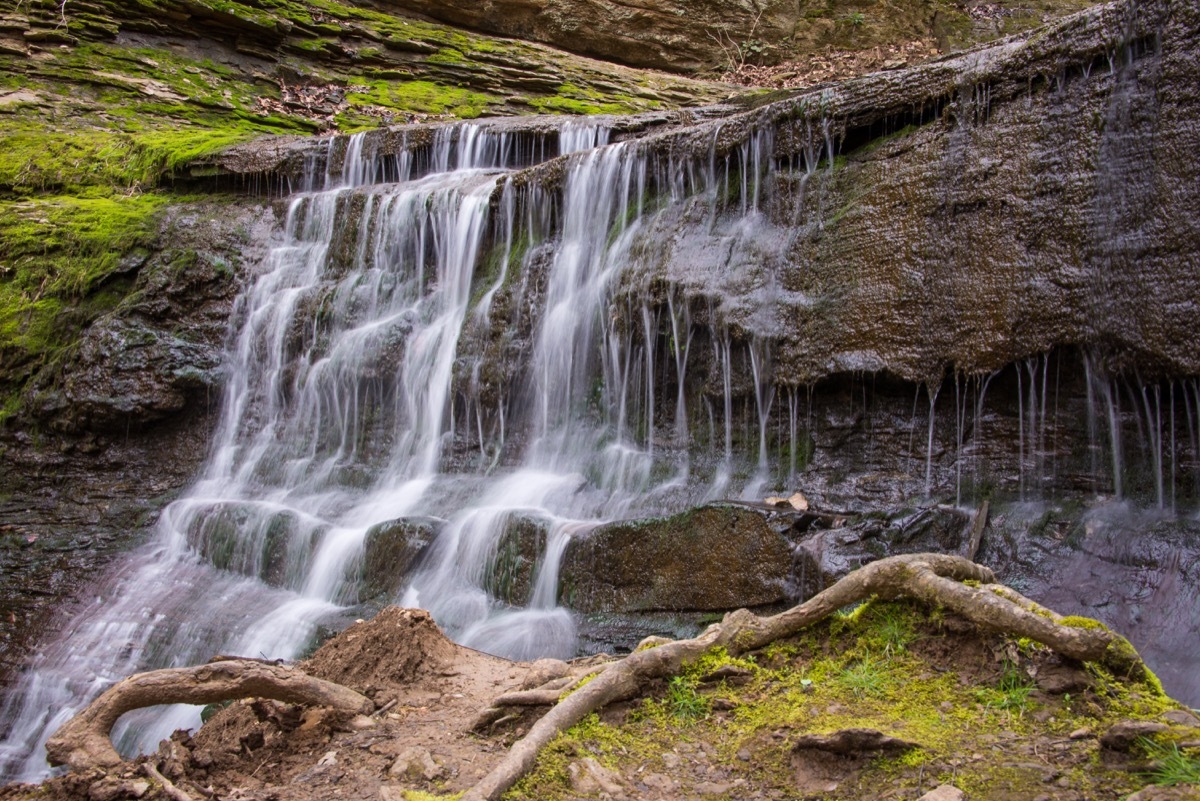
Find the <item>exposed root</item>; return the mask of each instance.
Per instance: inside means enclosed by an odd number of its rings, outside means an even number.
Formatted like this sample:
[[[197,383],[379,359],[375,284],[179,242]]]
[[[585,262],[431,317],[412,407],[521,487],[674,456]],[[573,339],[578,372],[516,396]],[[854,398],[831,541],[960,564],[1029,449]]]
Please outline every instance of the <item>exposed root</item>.
[[[506,693],[494,699],[488,708],[481,711],[470,727],[475,731],[482,731],[493,728],[508,719],[514,719],[520,715],[513,715],[512,707],[553,706],[585,682],[612,666],[619,664],[619,660],[597,664],[589,664],[577,667],[570,675],[553,679],[535,688]]]
[[[586,715],[611,703],[638,695],[648,681],[674,674],[713,646],[723,646],[734,656],[761,648],[814,624],[843,607],[873,597],[888,599],[909,596],[958,613],[980,626],[1035,640],[1070,658],[1099,663],[1120,675],[1144,679],[1147,670],[1123,638],[1103,628],[1078,628],[1065,625],[1013,591],[997,592],[992,571],[960,557],[938,554],[913,554],[882,559],[855,571],[801,605],[765,619],[743,609],[731,613],[695,638],[671,642],[637,651],[610,666],[585,685],[563,698],[516,743],[502,762],[462,797],[461,801],[495,801],[532,768],[538,754],[554,737],[582,720]]]
[[[55,733],[45,745],[51,765],[67,765],[76,770],[116,766],[122,759],[112,745],[110,735],[113,725],[126,712],[154,705],[178,703],[205,704],[247,697],[261,697],[284,702],[325,706],[350,713],[367,714],[375,708],[371,700],[343,686],[310,676],[300,670],[251,660],[230,660],[186,668],[163,669],[130,676],[110,688]]]

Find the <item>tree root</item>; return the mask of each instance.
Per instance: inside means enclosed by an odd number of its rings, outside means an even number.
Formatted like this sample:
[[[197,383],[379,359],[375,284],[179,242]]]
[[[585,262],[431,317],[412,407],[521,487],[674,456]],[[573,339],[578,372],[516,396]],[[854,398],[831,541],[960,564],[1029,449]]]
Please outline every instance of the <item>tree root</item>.
[[[245,697],[261,697],[285,702],[326,706],[352,713],[369,714],[375,707],[371,700],[343,686],[310,676],[300,670],[251,660],[228,660],[187,668],[162,669],[130,676],[110,688],[58,730],[45,744],[51,765],[68,765],[75,770],[118,765],[122,760],[109,739],[112,727],[125,712],[154,705],[178,703],[205,704]]]
[[[501,695],[474,721],[474,728],[485,729],[514,716],[514,710],[538,705],[551,707],[493,770],[463,795],[461,801],[495,801],[532,768],[540,751],[557,735],[603,706],[641,694],[648,682],[676,674],[712,647],[722,646],[734,657],[795,634],[847,606],[873,597],[888,600],[906,596],[956,613],[982,627],[1034,640],[1069,658],[1098,664],[1120,677],[1150,682],[1150,674],[1128,641],[1095,622],[1062,618],[1009,588],[995,584],[992,571],[956,555],[913,554],[882,559],[854,571],[809,600],[775,616],[760,617],[742,608],[729,614],[695,638],[676,641],[648,638],[636,651],[620,660],[582,665],[535,688]],[[136,708],[165,703],[208,703],[256,695],[285,702],[319,704],[354,713],[370,713],[374,703],[354,691],[286,667],[247,660],[232,660],[188,668],[163,670],[135,675],[115,685],[59,730],[46,746],[51,763],[81,769],[112,766],[121,762],[108,737],[111,727],[121,715]],[[975,521],[985,520],[985,509]]]
[[[761,648],[814,624],[845,606],[873,597],[887,600],[907,596],[953,611],[980,626],[1035,640],[1069,658],[1097,663],[1123,677],[1145,679],[1149,672],[1126,640],[1103,627],[1073,627],[1015,591],[995,585],[992,571],[960,557],[940,554],[913,554],[882,559],[856,570],[801,605],[774,616],[762,618],[744,609],[731,613],[696,637],[641,649],[612,664],[574,692],[564,697],[513,746],[506,757],[486,776],[462,796],[461,801],[495,801],[532,768],[538,754],[554,737],[582,720],[587,715],[611,703],[637,695],[648,681],[673,674],[714,646],[723,646],[734,656]]]

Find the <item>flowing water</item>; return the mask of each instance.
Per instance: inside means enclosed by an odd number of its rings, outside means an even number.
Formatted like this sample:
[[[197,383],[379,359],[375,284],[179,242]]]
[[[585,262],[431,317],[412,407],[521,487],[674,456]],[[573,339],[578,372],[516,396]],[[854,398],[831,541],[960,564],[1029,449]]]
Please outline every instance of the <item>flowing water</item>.
[[[773,342],[788,308],[814,301],[782,286],[778,275],[796,238],[814,234],[821,183],[832,173],[834,146],[828,126],[812,126],[795,159],[774,159],[774,128],[752,128],[741,146],[717,156],[718,122],[709,155],[665,159],[637,141],[613,142],[603,124],[589,123],[534,136],[469,124],[445,127],[430,144],[377,155],[366,137],[336,140],[314,160],[269,253],[238,300],[229,341],[226,388],[209,458],[194,487],[164,511],[150,542],[124,560],[58,638],[41,653],[0,708],[0,781],[45,776],[43,741],[91,697],[125,675],[148,667],[195,664],[218,654],[291,659],[311,647],[322,625],[356,614],[363,597],[364,553],[373,531],[396,520],[426,521],[435,532],[394,601],[429,609],[453,638],[512,659],[575,654],[576,622],[557,602],[557,563],[570,540],[606,520],[678,510],[704,499],[787,490],[812,453],[813,388],[775,385]],[[1146,421],[1159,506],[1174,504],[1177,437],[1200,442],[1200,398],[1194,384],[1140,385],[1123,408],[1118,385],[1085,359],[1092,474],[1110,474],[1121,496],[1122,414]],[[911,495],[931,494],[944,483],[934,459],[937,434],[951,430],[959,498],[964,470],[981,472],[984,398],[993,377],[954,378],[952,388],[926,387],[928,410],[915,408],[908,431]],[[1037,495],[1054,474],[1059,420],[1056,376],[1048,355],[1016,365],[1020,495]],[[533,521],[544,534],[527,604],[507,604],[489,583],[501,541],[519,521]],[[174,729],[198,724],[198,708],[178,707],[128,714],[115,734],[125,750],[152,748]],[[561,173],[525,169],[558,157]]]

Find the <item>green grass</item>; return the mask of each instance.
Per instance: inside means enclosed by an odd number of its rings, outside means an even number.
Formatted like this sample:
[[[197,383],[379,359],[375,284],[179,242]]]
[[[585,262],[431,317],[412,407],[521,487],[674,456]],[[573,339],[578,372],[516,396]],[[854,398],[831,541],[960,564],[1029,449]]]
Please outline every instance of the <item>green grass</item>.
[[[894,682],[886,662],[875,658],[867,657],[854,663],[837,676],[835,681],[850,692],[857,700],[866,697],[884,697]]]
[[[676,676],[669,681],[666,704],[674,717],[684,720],[691,720],[705,717],[709,713],[710,707],[708,700],[697,693],[695,683],[682,676]]]
[[[1010,711],[1022,714],[1032,708],[1033,704],[1030,696],[1034,689],[1032,681],[1016,666],[1007,661],[995,688],[980,688],[975,691],[976,698],[988,708]]]
[[[1200,758],[1186,754],[1175,742],[1165,745],[1143,738],[1140,742],[1148,757],[1153,760],[1154,765],[1147,773],[1148,780],[1158,786],[1200,785]]]

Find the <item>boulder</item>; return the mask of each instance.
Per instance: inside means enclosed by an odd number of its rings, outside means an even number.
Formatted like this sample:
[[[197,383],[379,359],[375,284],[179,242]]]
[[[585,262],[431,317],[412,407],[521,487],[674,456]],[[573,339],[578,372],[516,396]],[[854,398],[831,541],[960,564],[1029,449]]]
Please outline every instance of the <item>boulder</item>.
[[[720,610],[792,601],[792,548],[786,533],[790,531],[790,519],[783,524],[762,511],[735,504],[711,504],[669,517],[616,522],[600,526],[568,544],[560,572],[560,595],[562,603],[581,612],[632,612],[658,610]]]
[[[517,606],[528,605],[532,593],[534,572],[541,554],[545,552],[548,530],[547,521],[520,513],[509,516],[497,546],[496,552],[485,578],[485,588],[500,601]]]
[[[386,599],[397,592],[418,558],[436,535],[443,521],[434,518],[414,517],[383,522],[371,527],[366,533],[359,577],[359,601]]]

